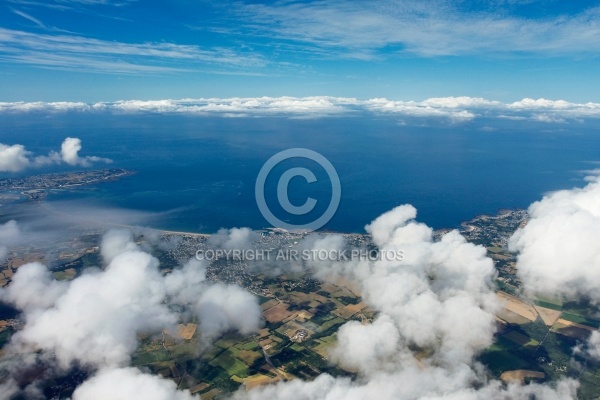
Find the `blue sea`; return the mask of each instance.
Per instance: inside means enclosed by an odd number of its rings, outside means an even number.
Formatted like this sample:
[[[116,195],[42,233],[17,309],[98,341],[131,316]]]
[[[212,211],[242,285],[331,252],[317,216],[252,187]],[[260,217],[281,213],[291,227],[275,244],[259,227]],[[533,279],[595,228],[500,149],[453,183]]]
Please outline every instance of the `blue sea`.
[[[462,222],[484,213],[490,214],[506,208],[524,208],[547,192],[585,185],[583,171],[595,168],[600,158],[600,131],[597,123],[557,124],[492,119],[457,124],[424,120],[421,126],[402,125],[396,118],[359,115],[313,119],[291,119],[279,117],[237,118],[147,114],[141,115],[91,114],[28,114],[0,116],[0,143],[11,144],[20,143],[37,156],[58,149],[66,136],[79,137],[83,143],[82,155],[94,155],[114,159],[113,167],[132,169],[136,174],[117,181],[97,185],[95,190],[81,189],[53,193],[47,201],[82,200],[105,206],[159,213],[153,227],[165,229],[210,233],[222,227],[247,227],[261,229],[270,226],[260,213],[255,200],[255,180],[263,164],[276,153],[291,148],[305,148],[321,153],[335,167],[341,182],[341,202],[335,215],[323,229],[344,232],[364,232],[364,226],[382,213],[400,204],[411,203],[418,209],[418,219],[435,228],[456,227]],[[300,166],[315,170],[317,183],[309,183],[299,177],[290,180],[290,202],[299,205],[309,196],[318,200],[315,212],[321,212],[331,196],[331,186],[323,169],[307,160],[292,160],[277,167],[267,183],[267,201],[279,212],[275,199],[277,174],[289,167]],[[44,169],[30,169],[18,174],[0,173],[2,177],[71,170],[73,167],[57,166]]]

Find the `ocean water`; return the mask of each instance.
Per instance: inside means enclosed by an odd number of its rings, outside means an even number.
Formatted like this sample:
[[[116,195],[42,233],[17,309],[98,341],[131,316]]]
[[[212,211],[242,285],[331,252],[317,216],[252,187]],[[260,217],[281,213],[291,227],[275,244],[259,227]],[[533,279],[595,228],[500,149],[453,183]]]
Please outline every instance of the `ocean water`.
[[[339,175],[342,190],[340,206],[332,219],[323,229],[344,232],[364,232],[364,226],[382,213],[400,204],[411,203],[418,209],[418,219],[435,228],[453,227],[482,213],[495,213],[502,208],[524,208],[549,191],[585,185],[583,171],[595,168],[600,158],[600,131],[598,123],[549,124],[523,121],[481,120],[458,124],[424,120],[420,126],[401,125],[397,118],[360,115],[314,119],[263,118],[220,118],[193,116],[68,114],[44,115],[0,115],[0,143],[24,145],[36,155],[59,149],[61,141],[69,135],[83,140],[82,155],[95,155],[114,159],[112,166],[134,170],[136,174],[121,180],[97,185],[94,190],[84,189],[52,193],[49,202],[69,200],[91,201],[104,206],[146,211],[159,214],[152,224],[157,228],[211,233],[222,227],[250,227],[258,230],[270,226],[258,209],[254,194],[256,178],[263,164],[277,152],[291,148],[306,148],[319,152],[329,160]],[[290,181],[290,201],[298,206],[309,196],[318,200],[315,215],[324,210],[331,196],[331,186],[324,170],[310,161],[295,159],[277,166],[267,182],[267,202],[278,216],[281,211],[275,195],[278,176],[287,168],[303,166],[314,171],[318,182],[310,184],[299,178]],[[44,169],[30,169],[17,175],[70,170],[63,166]],[[4,173],[2,177],[16,175]]]

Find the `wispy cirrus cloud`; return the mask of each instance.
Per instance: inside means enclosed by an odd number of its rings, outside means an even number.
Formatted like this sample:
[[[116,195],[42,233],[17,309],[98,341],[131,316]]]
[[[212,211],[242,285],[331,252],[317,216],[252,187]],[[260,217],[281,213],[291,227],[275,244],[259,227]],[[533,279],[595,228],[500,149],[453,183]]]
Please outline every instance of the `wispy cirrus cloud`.
[[[247,31],[258,35],[269,36],[319,49],[326,49],[334,54],[359,59],[370,59],[391,53],[405,53],[422,56],[450,56],[476,54],[504,55],[509,53],[542,55],[595,54],[600,50],[600,8],[592,5],[578,13],[527,18],[514,12],[514,2],[490,2],[490,8],[466,9],[462,3],[439,0],[430,2],[421,2],[398,0],[387,0],[360,2],[338,0],[334,1],[319,1],[306,2],[292,1],[281,1],[268,4],[248,4],[238,3],[238,13],[247,23],[242,25]]]
[[[113,102],[86,103],[78,102],[0,102],[0,114],[36,112],[41,113],[58,113],[62,112],[187,114],[202,116],[240,117],[251,116],[277,116],[297,118],[314,118],[361,113],[392,116],[401,119],[439,119],[455,123],[487,118],[523,120],[552,123],[581,122],[590,119],[600,119],[600,103],[574,103],[562,100],[532,99],[528,98],[510,103],[474,97],[453,97],[431,98],[420,101],[407,101],[378,98],[363,100],[352,98],[325,96],[295,97],[284,97],[215,98],[148,100],[124,100]]]
[[[249,51],[239,52],[235,49],[218,47],[204,48],[194,45],[185,45],[170,43],[131,43],[101,40],[77,35],[67,34],[54,35],[48,34],[38,34],[22,31],[0,28],[0,60],[56,69],[82,69],[89,72],[124,73],[157,73],[179,71],[191,71],[214,65],[231,70],[262,67],[268,62],[260,55]]]
[[[78,10],[80,7],[101,5],[110,6],[125,6],[138,1],[136,0],[121,0],[117,1],[113,0],[48,0],[44,1],[30,0],[6,0],[9,2],[15,4],[29,6],[38,6],[62,10]]]
[[[32,22],[39,27],[45,29],[47,29],[46,25],[44,24],[38,19],[24,12],[17,10],[11,8],[11,11],[15,14]]]

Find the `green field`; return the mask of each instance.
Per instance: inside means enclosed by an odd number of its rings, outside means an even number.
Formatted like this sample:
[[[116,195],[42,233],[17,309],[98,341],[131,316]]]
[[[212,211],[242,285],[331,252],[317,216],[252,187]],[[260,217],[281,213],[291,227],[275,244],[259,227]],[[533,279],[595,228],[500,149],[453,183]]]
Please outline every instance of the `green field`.
[[[323,332],[327,330],[336,325],[345,323],[346,322],[343,318],[336,317],[325,322],[319,327],[318,332]]]
[[[218,366],[224,369],[230,377],[231,376],[236,375],[241,378],[246,378],[249,374],[249,368],[242,361],[235,357],[235,352],[231,349],[227,349],[220,354],[215,358],[208,363],[213,366]]]
[[[246,350],[251,351],[259,349],[259,347],[257,343],[253,340],[251,340],[246,342],[237,344],[234,346],[238,349],[242,350]]]
[[[561,316],[564,319],[573,322],[589,326],[596,328],[600,328],[600,322],[598,321],[587,318],[581,315],[569,312],[563,312]]]
[[[535,348],[539,345],[539,341],[535,340],[524,334],[520,333],[516,331],[511,331],[501,336],[521,346],[526,347],[531,347]]]
[[[539,306],[542,307],[548,308],[553,310],[562,311],[563,307],[561,303],[557,302],[552,302],[548,300],[544,300],[539,299],[535,300],[534,299],[534,304]]]
[[[502,373],[506,371],[520,369],[527,369],[531,368],[530,362],[502,348],[493,348],[483,353],[480,357],[480,361],[489,368],[493,375],[497,377]]]

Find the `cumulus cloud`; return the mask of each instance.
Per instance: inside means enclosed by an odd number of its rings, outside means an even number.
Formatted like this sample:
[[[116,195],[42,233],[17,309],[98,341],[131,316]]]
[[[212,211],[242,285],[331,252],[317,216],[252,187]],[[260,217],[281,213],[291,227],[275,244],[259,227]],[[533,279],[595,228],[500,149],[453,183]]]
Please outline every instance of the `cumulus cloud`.
[[[547,195],[541,200],[532,204],[528,209],[531,219],[526,226],[518,230],[511,238],[509,244],[511,250],[518,252],[518,273],[526,289],[531,292],[550,295],[561,295],[575,299],[587,296],[596,302],[600,302],[600,295],[597,289],[600,284],[600,248],[597,241],[600,236],[600,178],[596,175],[589,178],[590,182],[586,187],[559,191]]]
[[[114,258],[105,271],[86,274],[74,280],[49,307],[36,307],[40,301],[30,301],[17,291],[18,287],[10,285],[7,290],[7,297],[25,311],[25,327],[13,337],[12,346],[37,349],[54,354],[62,367],[67,368],[74,362],[89,366],[118,366],[128,364],[130,354],[137,348],[137,334],[145,331],[154,332],[175,325],[176,319],[163,302],[165,291],[161,284],[162,278],[157,268],[158,262],[148,254],[137,251],[129,251]],[[35,267],[29,265],[19,268],[14,279],[21,279],[20,274],[30,275],[29,285],[36,286],[44,291],[49,289],[51,281],[41,275],[27,274]]]
[[[211,246],[226,249],[239,249],[241,250],[251,248],[253,243],[259,239],[259,234],[248,228],[234,228],[228,229],[222,228],[215,234],[211,235],[208,242]]]
[[[10,146],[0,143],[0,172],[19,172],[31,166],[41,166],[54,164],[58,164],[62,162],[72,166],[90,167],[95,162],[112,163],[111,159],[94,156],[79,157],[79,152],[82,147],[80,139],[68,137],[62,142],[60,154],[53,151],[44,156],[31,157],[31,152],[27,151],[23,145],[18,144]]]
[[[256,331],[259,327],[262,316],[261,308],[257,307],[256,298],[251,294],[237,286],[218,284],[214,284],[202,292],[195,306],[196,312],[200,319],[200,327],[203,333],[212,338],[230,329],[234,329],[244,334],[248,334]]]
[[[342,115],[351,115],[358,112],[364,112],[418,120],[428,118],[449,121],[453,123],[467,122],[479,118],[515,119],[551,123],[558,123],[600,118],[600,103],[574,103],[563,100],[531,99],[527,98],[511,103],[472,97],[453,97],[431,98],[420,101],[410,100],[391,100],[384,98],[361,100],[354,98],[333,97],[329,96],[293,97],[228,98],[216,98],[148,100],[125,100],[114,102],[101,102],[92,104],[63,102],[59,103],[26,102],[0,103],[0,113],[44,112],[49,113],[76,111],[90,113],[138,113],[187,114],[201,116],[241,117],[254,116],[279,116],[293,118],[313,118]],[[62,156],[57,154],[52,157]]]
[[[26,265],[19,269],[19,273],[15,274],[9,287],[10,288],[0,292],[0,300],[14,304],[18,309],[25,310],[32,310],[43,309],[51,307],[59,297],[63,295],[67,287],[65,283],[54,280],[47,267],[39,263],[35,262]]]
[[[456,231],[449,232],[438,241],[434,240],[431,228],[415,221],[416,211],[411,205],[403,205],[382,215],[366,227],[380,253],[403,251],[404,260],[356,260],[324,263],[317,261],[311,266],[318,276],[334,281],[342,277],[358,285],[364,301],[378,313],[376,319],[367,325],[353,320],[339,328],[337,346],[332,353],[331,358],[358,375],[357,379],[337,378],[324,374],[309,382],[300,379],[236,393],[235,399],[258,399],[267,398],[303,400],[322,399],[419,399],[430,398],[477,399],[496,398],[527,399],[532,398],[575,399],[577,382],[570,380],[561,381],[556,386],[542,385],[503,385],[496,380],[489,381],[481,365],[474,361],[474,356],[492,343],[495,330],[494,314],[498,307],[493,285],[495,270],[483,247],[470,244]],[[336,240],[311,240],[315,248],[340,248],[344,240],[338,235]]]
[[[123,399],[166,400],[184,400],[201,399],[197,396],[192,396],[188,390],[178,390],[175,382],[156,376],[145,374],[134,368],[115,368],[111,369],[103,369],[76,389],[73,395],[73,400],[119,400]]]
[[[118,255],[127,251],[137,250],[139,248],[134,241],[133,232],[129,229],[113,229],[104,234],[101,243],[101,253],[106,264],[108,264]]]
[[[79,388],[74,398],[92,399],[97,397],[110,376],[122,376],[122,385],[116,393],[114,385],[109,387],[115,397],[100,396],[100,398],[191,398],[189,393],[177,391],[173,383],[126,368],[138,344],[138,335],[142,333],[152,334],[167,330],[175,332],[175,325],[184,318],[191,316],[200,321],[199,333],[205,342],[229,330],[237,330],[247,335],[259,328],[262,313],[256,297],[239,287],[206,282],[205,266],[195,259],[165,276],[159,269],[159,260],[140,249],[134,242],[132,234],[124,230],[108,231],[102,240],[102,253],[108,265],[103,269],[87,269],[86,273],[68,282],[59,282],[54,279],[46,266],[39,263],[32,263],[21,266],[8,287],[0,290],[0,299],[13,305],[22,312],[24,327],[14,334],[6,350],[12,359],[40,353],[48,363],[54,360],[62,372],[74,365],[84,366],[96,372],[91,379]],[[144,383],[155,390],[155,397],[140,397],[139,390],[134,397],[127,396],[136,387],[131,385]],[[174,310],[188,310],[182,313]]]
[[[3,298],[25,312],[26,326],[14,336],[13,345],[22,348],[27,346],[51,352],[65,369],[74,361],[85,365],[100,366],[122,366],[127,364],[130,355],[137,347],[137,334],[141,332],[155,332],[174,326],[178,317],[169,309],[165,300],[170,299],[191,308],[201,321],[200,330],[210,338],[231,329],[236,329],[244,333],[250,333],[258,327],[261,314],[256,298],[238,287],[222,285],[209,285],[205,280],[205,269],[199,261],[193,261],[164,278],[160,272],[157,259],[139,249],[133,241],[133,235],[126,230],[114,230],[106,233],[102,241],[102,253],[108,265],[106,269],[89,272],[68,283],[55,282],[43,265],[36,263],[20,267],[14,277],[14,282],[3,293]]]
[[[532,204],[528,209],[531,219],[527,225],[516,232],[509,241],[509,248],[518,253],[517,264],[517,272],[526,290],[533,294],[564,297],[571,300],[589,300],[598,307],[600,303],[600,294],[598,290],[600,283],[600,248],[597,241],[600,236],[600,171],[594,171],[594,175],[587,178],[589,182],[585,187],[559,191],[546,195],[543,199]],[[595,359],[600,359],[600,334],[595,330],[586,342],[575,347],[574,352]]]
[[[321,279],[335,281],[342,278],[358,286],[364,302],[377,313],[372,322],[348,322],[339,329],[337,345],[330,358],[355,373],[357,378],[336,378],[324,373],[311,382],[299,379],[235,393],[234,399],[393,399],[447,398],[462,399],[513,398],[575,399],[578,382],[566,379],[553,385],[504,385],[488,376],[476,359],[477,354],[492,343],[495,331],[495,313],[499,306],[493,285],[496,272],[483,247],[469,243],[455,230],[436,240],[430,227],[416,221],[416,209],[404,204],[382,215],[366,227],[380,253],[404,254],[403,259],[356,259],[321,262],[318,258],[306,267]],[[32,264],[20,267],[11,286],[0,292],[3,300],[11,302],[24,313],[24,328],[13,336],[9,349],[14,355],[39,351],[53,355],[63,368],[75,363],[91,366],[94,372],[74,393],[73,399],[119,398],[184,399],[192,398],[187,391],[178,391],[174,383],[127,367],[131,353],[137,348],[137,334],[156,332],[174,325],[182,318],[170,305],[182,306],[199,321],[199,332],[207,340],[231,329],[250,334],[260,326],[261,311],[256,298],[239,287],[206,282],[206,263],[194,259],[164,276],[158,269],[158,261],[135,245],[132,234],[123,231],[106,233],[102,245],[108,266],[103,270],[93,270],[67,283],[55,282],[42,264]],[[347,243],[341,235],[312,235],[302,245],[317,249],[342,249]],[[224,230],[215,240],[218,246],[248,245],[252,232],[244,229]]]
[[[80,157],[78,154],[82,147],[80,138],[76,138],[68,137],[63,142],[61,146],[61,157],[64,162],[69,165],[74,166],[81,166],[86,167],[90,166],[94,162],[103,162],[108,163],[113,162],[107,158],[103,158],[92,156]]]
[[[29,157],[30,153],[26,150],[24,146],[19,144],[13,145],[7,145],[0,143],[0,172],[17,172],[26,168],[30,165],[30,161]]]

